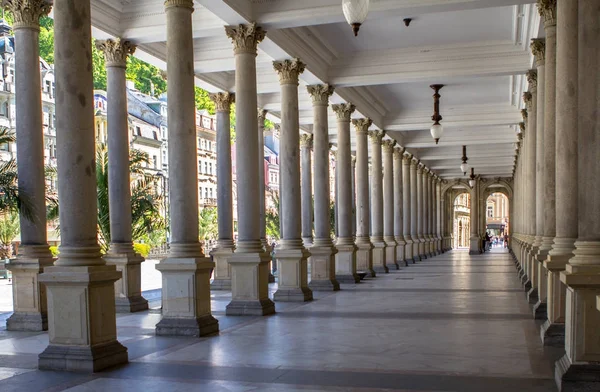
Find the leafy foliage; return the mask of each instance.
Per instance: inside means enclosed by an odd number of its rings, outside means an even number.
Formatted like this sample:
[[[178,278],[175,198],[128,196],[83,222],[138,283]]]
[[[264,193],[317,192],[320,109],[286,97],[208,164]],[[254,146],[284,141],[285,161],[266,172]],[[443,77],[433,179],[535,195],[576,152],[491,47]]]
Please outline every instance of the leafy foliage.
[[[201,210],[199,218],[199,239],[202,241],[208,241],[216,239],[218,236],[218,231],[217,208],[215,207],[206,207]]]
[[[5,259],[9,258],[12,254],[12,242],[19,233],[20,232],[19,213],[12,211],[11,212],[0,214],[0,259]]]
[[[135,252],[139,254],[145,258],[148,257],[149,253],[150,253],[151,247],[149,244],[141,243],[134,243],[133,246]]]
[[[279,214],[280,208],[280,200],[278,195],[274,193],[271,194],[271,199],[274,207],[267,210],[265,214],[266,226],[266,235],[271,238],[276,240],[280,239],[280,218]]]

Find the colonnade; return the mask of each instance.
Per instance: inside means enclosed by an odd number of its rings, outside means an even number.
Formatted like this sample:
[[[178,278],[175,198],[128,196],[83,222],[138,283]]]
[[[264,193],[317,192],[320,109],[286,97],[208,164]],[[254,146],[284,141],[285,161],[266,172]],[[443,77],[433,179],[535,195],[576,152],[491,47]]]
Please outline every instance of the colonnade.
[[[599,215],[600,195],[597,182],[582,179],[600,177],[599,150],[600,119],[597,114],[600,83],[598,72],[600,57],[600,3],[594,0],[538,0],[538,8],[544,24],[545,39],[534,39],[531,45],[536,67],[528,72],[529,89],[524,95],[525,103],[514,176],[516,210],[511,248],[532,310],[532,317],[543,321],[540,333],[543,344],[565,348],[565,355],[556,363],[555,378],[561,390],[598,390],[600,381],[597,377],[600,359],[600,314],[596,297],[600,292],[600,226]]]

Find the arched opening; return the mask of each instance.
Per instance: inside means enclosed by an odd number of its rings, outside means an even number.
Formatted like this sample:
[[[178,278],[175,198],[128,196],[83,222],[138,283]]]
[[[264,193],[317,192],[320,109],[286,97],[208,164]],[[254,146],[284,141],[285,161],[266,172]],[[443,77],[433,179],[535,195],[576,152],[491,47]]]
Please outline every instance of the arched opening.
[[[493,247],[506,247],[505,240],[508,236],[510,231],[509,208],[509,199],[504,193],[498,192],[493,192],[487,197],[485,205],[485,213],[486,231],[490,237],[491,245]]]
[[[469,248],[470,228],[471,221],[470,214],[470,209],[471,205],[470,194],[467,192],[461,192],[454,198],[452,214],[453,220],[453,248],[457,249],[462,248]]]

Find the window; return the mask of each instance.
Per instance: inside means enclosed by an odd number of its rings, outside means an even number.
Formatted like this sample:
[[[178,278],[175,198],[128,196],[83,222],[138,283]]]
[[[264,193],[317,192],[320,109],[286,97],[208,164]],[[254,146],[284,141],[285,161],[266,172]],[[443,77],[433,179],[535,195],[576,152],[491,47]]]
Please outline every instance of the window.
[[[154,169],[157,169],[158,167],[157,168],[158,164],[158,158],[155,154],[153,157]]]
[[[493,206],[488,206],[487,209],[487,214],[488,218],[493,218]]]
[[[199,197],[202,198],[202,191],[203,189],[201,185],[199,188]]]
[[[213,174],[213,167],[212,163],[209,163],[209,174],[213,175],[211,174]]]
[[[156,131],[153,131],[153,139],[158,140],[158,135]]]
[[[135,127],[136,133],[136,135],[141,136],[142,136],[141,128],[138,126]]]
[[[205,143],[204,139],[200,139],[200,148],[203,149],[205,148]]]
[[[204,162],[204,174],[208,174],[208,163],[206,162]]]
[[[208,188],[205,188],[205,194],[204,198],[208,198]]]
[[[50,94],[51,94],[51,82],[52,81],[48,80],[45,82],[46,88],[45,86],[45,91]]]
[[[202,173],[202,163],[199,159],[198,164],[198,172],[201,173]]]
[[[211,141],[207,141],[207,150],[212,151],[211,145]]]
[[[213,198],[213,190],[214,189],[210,188],[210,198]]]

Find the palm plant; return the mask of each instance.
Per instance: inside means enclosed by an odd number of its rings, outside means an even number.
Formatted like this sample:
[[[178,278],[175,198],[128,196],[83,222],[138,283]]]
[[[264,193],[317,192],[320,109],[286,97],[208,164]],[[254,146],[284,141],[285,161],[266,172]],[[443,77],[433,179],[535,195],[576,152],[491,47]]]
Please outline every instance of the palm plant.
[[[30,220],[33,216],[33,212],[30,204],[26,196],[23,192],[19,192],[17,180],[18,177],[16,160],[14,158],[4,162],[0,162],[0,214],[19,211]],[[16,141],[13,133],[4,127],[0,127],[0,145],[8,144]]]
[[[20,229],[19,214],[13,211],[11,211],[6,213],[0,214],[0,259],[5,259],[9,258],[12,254],[12,242],[19,233]]]

